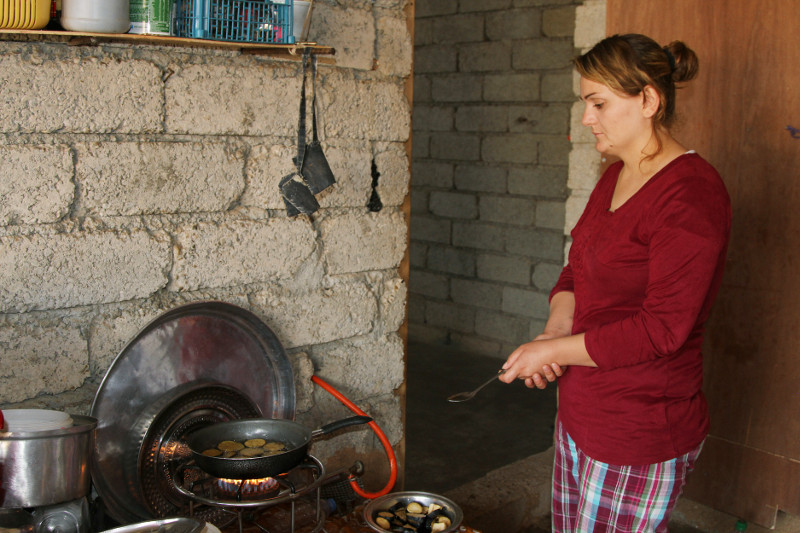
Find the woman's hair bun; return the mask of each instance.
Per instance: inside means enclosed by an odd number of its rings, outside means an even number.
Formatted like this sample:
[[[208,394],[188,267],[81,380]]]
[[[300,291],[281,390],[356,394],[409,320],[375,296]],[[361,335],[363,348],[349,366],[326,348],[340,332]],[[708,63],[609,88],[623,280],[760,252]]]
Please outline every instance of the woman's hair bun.
[[[676,83],[685,82],[694,79],[697,75],[699,67],[699,62],[697,56],[694,51],[681,41],[673,41],[664,47],[664,51],[674,59],[674,66],[672,74],[672,81]]]

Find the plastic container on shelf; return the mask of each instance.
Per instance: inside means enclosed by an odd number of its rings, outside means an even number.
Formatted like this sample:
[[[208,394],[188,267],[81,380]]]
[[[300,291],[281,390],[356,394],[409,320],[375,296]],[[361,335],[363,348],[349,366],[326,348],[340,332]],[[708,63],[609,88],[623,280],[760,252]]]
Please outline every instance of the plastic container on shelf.
[[[129,0],[62,0],[62,12],[60,22],[64,30],[94,33],[125,33],[130,29],[129,6]]]
[[[62,12],[60,22],[63,28],[70,31],[94,33],[127,33],[130,27],[129,0],[62,0]]]
[[[51,0],[2,0],[0,3],[0,29],[25,29],[29,30],[42,29],[48,24],[50,18]]]
[[[224,41],[283,44],[290,44],[296,42],[292,32],[293,12],[293,0],[176,0],[171,32],[174,36]]]
[[[294,0],[293,19],[293,36],[297,42],[304,40],[307,36],[302,35],[306,19],[309,13],[311,2],[306,0]]]

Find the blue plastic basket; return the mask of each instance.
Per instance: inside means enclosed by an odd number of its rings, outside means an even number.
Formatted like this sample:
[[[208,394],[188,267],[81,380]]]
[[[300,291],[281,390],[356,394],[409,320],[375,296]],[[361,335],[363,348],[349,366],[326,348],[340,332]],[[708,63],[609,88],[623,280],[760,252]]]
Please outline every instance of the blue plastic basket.
[[[266,0],[175,0],[172,20],[172,32],[175,36],[214,40],[242,42],[288,44],[296,42],[293,36],[293,0],[276,1]]]

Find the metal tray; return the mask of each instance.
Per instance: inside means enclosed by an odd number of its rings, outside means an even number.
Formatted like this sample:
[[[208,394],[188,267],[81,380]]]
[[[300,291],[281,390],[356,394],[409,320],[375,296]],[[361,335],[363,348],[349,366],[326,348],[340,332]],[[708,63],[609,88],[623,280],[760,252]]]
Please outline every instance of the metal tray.
[[[263,417],[294,419],[296,394],[291,363],[275,334],[253,313],[228,303],[203,301],[180,306],[163,314],[142,329],[119,354],[110,366],[97,392],[91,407],[91,415],[98,420],[95,450],[91,463],[92,478],[98,494],[103,500],[111,516],[123,524],[151,517],[143,516],[140,507],[134,503],[138,496],[120,474],[129,462],[131,430],[136,427],[158,401],[176,389],[195,382],[215,382],[238,389],[259,408]]]

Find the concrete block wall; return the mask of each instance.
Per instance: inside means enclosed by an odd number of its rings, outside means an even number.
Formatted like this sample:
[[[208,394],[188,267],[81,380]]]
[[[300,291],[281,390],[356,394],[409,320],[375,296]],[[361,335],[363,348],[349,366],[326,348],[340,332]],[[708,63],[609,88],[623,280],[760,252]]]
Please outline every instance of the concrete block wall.
[[[411,215],[409,341],[446,344],[504,359],[512,349],[541,332],[548,313],[548,296],[563,263],[570,159],[570,113],[575,99],[570,61],[575,53],[574,35],[577,10],[583,2],[567,0],[418,0],[416,4]]]
[[[363,1],[319,2],[315,7],[310,37],[336,49],[335,65],[320,64],[317,85],[320,137],[338,183],[317,197],[322,208],[312,216],[288,217],[277,184],[293,168],[301,78],[300,63],[220,49],[110,43],[85,46],[69,45],[67,38],[3,34],[0,50],[0,408],[52,408],[85,415],[109,365],[124,346],[150,321],[176,305],[201,300],[221,300],[249,309],[263,319],[287,349],[296,372],[298,420],[314,426],[352,413],[310,383],[315,371],[375,418],[395,445],[403,442],[404,347],[400,330],[405,319],[407,288],[398,270],[407,250],[408,223],[401,209],[409,190],[410,164],[407,154],[411,112],[404,90],[411,76],[412,45],[405,0]],[[336,438],[328,455],[349,446],[386,463],[383,448],[367,429]],[[372,164],[380,175],[376,187],[384,208],[375,213],[366,208],[373,190]],[[343,21],[358,22],[359,31],[342,31]]]

